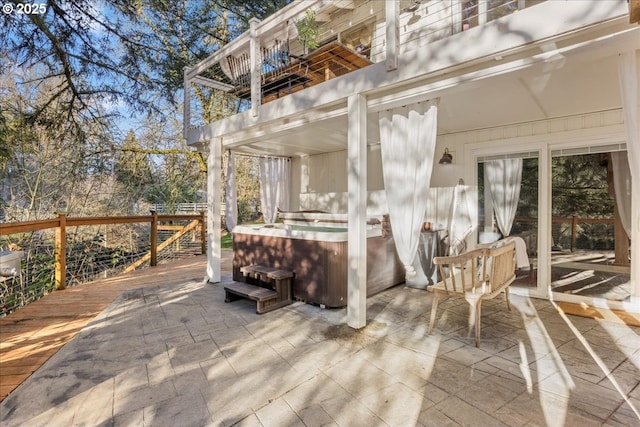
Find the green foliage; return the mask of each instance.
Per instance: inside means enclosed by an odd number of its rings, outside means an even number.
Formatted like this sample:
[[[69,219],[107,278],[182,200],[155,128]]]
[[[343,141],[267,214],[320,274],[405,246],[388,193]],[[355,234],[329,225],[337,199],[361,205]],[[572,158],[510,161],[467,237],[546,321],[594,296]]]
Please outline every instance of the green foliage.
[[[127,191],[131,191],[136,195],[140,195],[145,191],[146,187],[152,183],[152,175],[151,168],[147,153],[141,152],[142,148],[133,131],[129,131],[122,145],[122,151],[120,151],[115,164],[115,173],[117,182],[126,187]]]
[[[552,216],[566,218],[576,216],[580,218],[613,218],[614,200],[608,193],[607,168],[600,164],[601,156],[596,154],[578,156],[556,157],[552,158]],[[523,159],[522,183],[516,217],[535,218],[539,217],[538,202],[539,162],[537,158]],[[613,226],[605,224],[579,224],[577,232],[576,244],[579,249],[613,249]],[[556,246],[566,248],[571,247],[571,223],[553,223],[552,237]],[[515,221],[512,228],[512,234],[516,234],[529,230],[537,230],[537,222],[521,222]],[[484,206],[484,168],[478,167],[478,174],[480,215]]]
[[[305,17],[296,24],[299,35],[298,38],[302,44],[305,51],[316,49],[319,45],[320,30],[316,21],[315,12],[311,9],[307,9],[305,12]]]
[[[7,121],[8,119],[5,115],[4,109],[0,106],[0,172],[6,170],[6,164],[11,155],[11,151],[9,143],[9,131]]]
[[[608,193],[607,168],[600,165],[600,155],[594,154],[576,156],[554,157],[552,161],[553,175],[552,173],[553,195],[552,211],[554,216],[570,217],[574,215],[584,217],[613,217],[613,199]]]
[[[224,249],[232,249],[232,233],[228,232],[221,236],[221,248]]]
[[[254,220],[258,212],[258,207],[260,204],[260,197],[258,163],[258,159],[244,156],[236,156],[235,160],[236,172],[236,186],[238,198],[238,223],[242,223]]]
[[[607,167],[600,164],[601,156],[597,154],[557,157],[552,158],[552,215],[558,217],[603,218],[613,218],[614,208],[614,199],[609,194],[609,189],[607,179]],[[579,249],[613,249],[613,226],[600,224],[579,224],[577,232],[576,244]],[[553,237],[556,244],[561,247],[566,248],[571,247],[571,224],[555,224],[553,228]]]
[[[197,63],[245,31],[252,16],[262,20],[287,4],[290,0],[191,2],[169,2],[162,0],[111,1],[97,4],[90,0],[67,2],[52,0],[47,3],[47,13],[41,15],[9,14],[0,19],[0,29],[6,36],[7,43],[0,45],[1,93],[3,100],[0,117],[0,179],[8,179],[13,193],[8,220],[23,220],[47,217],[62,206],[77,216],[84,213],[109,214],[129,213],[141,199],[167,203],[198,201],[197,192],[203,189],[207,162],[193,163],[194,156],[182,142],[181,126],[170,119],[180,117],[179,103],[183,89],[183,67]],[[199,86],[193,90],[202,107],[202,121],[206,123],[225,117],[234,112],[234,107],[224,95]],[[156,134],[147,137],[139,131],[122,138],[115,126],[120,113],[140,117],[140,113],[149,114],[147,124]],[[257,192],[250,191],[245,205],[250,206]]]

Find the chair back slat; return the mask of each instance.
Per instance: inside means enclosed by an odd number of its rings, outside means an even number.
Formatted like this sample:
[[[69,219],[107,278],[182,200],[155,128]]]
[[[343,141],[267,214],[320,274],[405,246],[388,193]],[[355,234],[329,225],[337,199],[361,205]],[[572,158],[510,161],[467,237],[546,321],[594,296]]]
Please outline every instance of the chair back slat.
[[[440,285],[448,292],[464,294],[468,292],[492,293],[500,290],[515,279],[515,243],[511,242],[503,246],[495,248],[478,248],[457,256],[447,257],[435,257],[434,262],[438,267],[441,279]]]
[[[487,249],[488,255],[492,258],[491,267],[488,277],[488,281],[491,291],[504,287],[505,283],[511,283],[515,278],[515,242],[510,242],[510,243],[501,247]]]

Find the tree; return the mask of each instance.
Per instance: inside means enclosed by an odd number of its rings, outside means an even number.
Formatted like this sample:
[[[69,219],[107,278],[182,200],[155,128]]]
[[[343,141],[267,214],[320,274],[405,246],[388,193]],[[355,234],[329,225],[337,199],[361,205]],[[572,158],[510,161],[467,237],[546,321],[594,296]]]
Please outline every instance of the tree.
[[[18,85],[9,76],[3,76],[0,80],[4,95],[2,112],[4,124],[2,141],[8,152],[7,156],[2,159],[2,167],[0,171],[3,184],[8,184],[6,194],[2,194],[2,198],[9,202],[7,207],[8,219],[15,220],[39,219],[50,215],[55,211],[63,208],[83,210],[87,199],[86,194],[80,194],[80,190],[90,174],[98,174],[107,168],[110,161],[103,155],[96,154],[96,147],[102,146],[110,137],[104,127],[89,118],[75,115],[70,122],[59,117],[60,111],[55,108],[42,112],[37,122],[31,122],[29,111],[53,90],[50,86],[53,81],[43,83],[34,88],[34,84]],[[65,97],[59,97],[52,105],[66,102]]]
[[[111,117],[108,113],[100,109],[100,103],[124,103],[135,111],[158,111],[158,100],[165,100],[173,104],[182,86],[182,69],[204,58],[248,28],[248,20],[253,16],[262,19],[287,4],[287,0],[257,1],[252,2],[224,0],[206,2],[151,0],[113,0],[98,7],[93,0],[76,0],[72,2],[48,0],[46,13],[20,14],[5,14],[0,23],[3,38],[0,48],[5,62],[0,63],[1,68],[18,67],[22,69],[38,68],[35,83],[58,78],[58,84],[50,96],[34,108],[32,114],[34,121],[60,97],[65,96],[67,101],[62,107],[67,113],[80,112],[96,117]]]
[[[558,157],[552,159],[552,168],[553,199],[552,208],[553,216],[566,217],[575,216],[585,218],[612,218],[614,213],[614,199],[608,194],[607,169],[600,162],[600,156],[595,154],[581,155]],[[609,249],[613,247],[613,231],[610,226],[602,224],[581,224],[578,228],[578,247],[593,249],[597,246],[601,249]],[[571,226],[565,225],[554,225],[554,237],[557,245],[560,240],[563,247],[571,247]]]
[[[201,186],[206,169],[206,158],[185,146],[178,125],[166,140],[171,143],[157,148],[152,140],[136,146],[131,138],[122,138],[115,127],[116,120],[121,114],[146,116],[148,123],[165,124],[178,114],[181,96],[183,67],[196,63],[244,31],[251,16],[263,19],[289,2],[282,0],[254,2],[223,0],[203,2],[152,0],[117,0],[97,4],[91,0],[49,0],[44,14],[3,14],[0,23],[0,69],[13,91],[12,101],[3,96],[0,111],[0,172],[20,196],[13,199],[24,209],[37,209],[30,217],[39,217],[63,201],[69,207],[86,206],[91,194],[75,194],[91,183],[104,191],[103,182],[114,182],[114,156],[119,159],[117,183],[130,186],[133,191],[99,195],[100,200],[113,211],[125,195],[151,195],[148,187],[158,183],[157,177],[190,178],[192,187]],[[228,101],[221,93],[194,87],[203,112],[203,121],[209,122],[232,113]],[[133,159],[156,159],[150,180],[148,170],[124,159],[130,154]],[[198,176],[173,173],[179,166],[200,172]],[[51,160],[53,153],[67,153],[64,166]],[[175,182],[181,193],[194,194],[184,188],[188,184]],[[45,190],[51,182],[59,187],[60,191]],[[183,156],[179,159],[157,160],[164,156]],[[37,158],[42,152],[50,153],[47,159]],[[18,175],[30,177],[19,181]],[[143,174],[134,178],[133,172]]]
[[[254,157],[246,156],[234,156],[235,164],[237,198],[238,212],[238,223],[248,222],[256,219],[259,210],[260,198],[258,159]],[[225,164],[228,160],[225,152]],[[225,182],[226,177],[222,180]]]
[[[316,21],[315,12],[311,9],[305,10],[305,17],[296,24],[299,34],[299,38],[303,46],[304,52],[306,53],[310,50],[316,49],[319,45],[318,39],[320,35],[320,30]]]
[[[115,170],[115,179],[122,189],[122,193],[126,194],[132,214],[133,212],[133,206],[145,193],[153,182],[152,176],[152,172],[148,154],[143,151],[133,131],[129,131],[116,157]]]

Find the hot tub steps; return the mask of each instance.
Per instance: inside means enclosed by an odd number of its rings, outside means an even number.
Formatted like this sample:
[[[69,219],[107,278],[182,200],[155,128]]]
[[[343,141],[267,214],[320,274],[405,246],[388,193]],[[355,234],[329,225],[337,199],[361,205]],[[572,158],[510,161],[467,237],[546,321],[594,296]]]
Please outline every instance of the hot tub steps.
[[[260,265],[241,266],[241,271],[245,280],[252,279],[258,283],[256,284],[241,282],[234,282],[224,286],[225,292],[225,302],[230,302],[242,298],[253,300],[257,302],[256,313],[261,314],[283,307],[292,303],[291,283],[294,276],[293,272]]]

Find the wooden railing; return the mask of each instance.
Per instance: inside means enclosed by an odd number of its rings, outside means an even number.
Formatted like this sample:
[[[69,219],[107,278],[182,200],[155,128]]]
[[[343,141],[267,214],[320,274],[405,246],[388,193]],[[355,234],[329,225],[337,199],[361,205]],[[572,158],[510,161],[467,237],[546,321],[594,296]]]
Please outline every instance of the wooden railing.
[[[175,225],[164,226],[160,224],[164,222],[185,221],[193,221],[189,225],[180,228],[192,231],[199,228],[201,252],[206,254],[206,222],[204,213],[189,215],[158,215],[154,210],[149,216],[120,216],[84,217],[80,218],[68,217],[66,213],[58,213],[58,217],[53,219],[0,224],[0,236],[4,236],[50,229],[54,229],[55,235],[54,251],[55,255],[55,288],[60,290],[66,288],[67,267],[66,263],[67,253],[67,227],[106,225],[140,223],[150,223],[150,249],[146,259],[152,267],[157,265],[158,250],[176,240],[177,236],[158,246],[158,231],[165,229],[175,230]]]
[[[185,214],[191,214],[195,213],[204,212],[208,210],[208,204],[205,202],[195,202],[193,203],[179,203],[172,205],[161,203],[152,204],[150,210],[155,211],[159,214],[169,213],[182,215]],[[225,211],[225,205],[223,202],[221,205],[222,215],[224,215]]]
[[[571,237],[570,241],[571,243],[570,250],[573,251],[576,249],[576,244],[579,224],[603,224],[614,225],[616,221],[612,218],[586,218],[575,216],[568,217],[552,217],[552,224],[571,224]],[[537,223],[538,219],[534,217],[516,217],[513,222],[528,223]]]
[[[308,0],[301,2],[295,2],[261,21],[251,19],[250,29],[199,63],[184,70],[184,136],[188,137],[190,128],[200,126],[205,123],[192,123],[191,119],[201,116],[201,106],[192,101],[191,85],[201,85],[234,97],[238,113],[278,98],[328,80],[327,76],[338,77],[363,67],[343,55],[348,51],[367,60],[367,64],[387,61],[391,70],[397,68],[397,58],[401,51],[416,49],[439,40],[539,4],[546,0],[507,0],[492,3],[486,0],[422,1],[401,2],[370,0],[354,2],[314,0]],[[318,33],[311,38],[323,48],[339,39],[343,49],[332,48],[316,59],[318,67],[315,71],[304,40],[299,36],[293,36],[293,28],[307,25]],[[310,24],[304,23],[309,10],[331,18]],[[348,8],[339,3],[352,3]],[[504,28],[510,28],[506,22]]]

